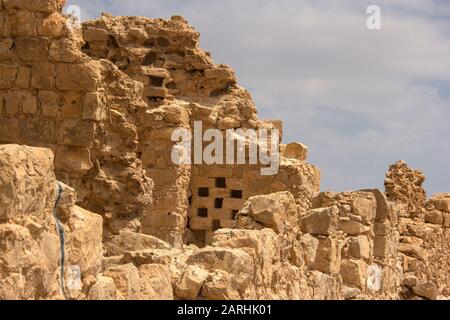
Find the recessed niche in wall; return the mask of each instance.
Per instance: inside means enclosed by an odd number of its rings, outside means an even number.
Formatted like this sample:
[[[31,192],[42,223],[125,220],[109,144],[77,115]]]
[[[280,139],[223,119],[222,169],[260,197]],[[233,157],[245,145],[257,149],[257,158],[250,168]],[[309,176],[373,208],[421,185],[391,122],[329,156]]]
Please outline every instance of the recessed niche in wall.
[[[198,208],[197,212],[199,217],[208,217],[208,209],[206,208]]]
[[[198,193],[199,197],[209,197],[209,189],[207,188],[199,188]]]
[[[221,209],[223,206],[223,198],[216,198],[215,201],[215,208],[217,209]]]
[[[220,220],[217,219],[212,221],[212,225],[213,231],[215,231],[221,228],[221,225]]]
[[[226,179],[224,178],[216,178],[216,182],[215,184],[217,188],[226,188]]]
[[[231,198],[237,198],[242,199],[243,195],[243,192],[240,190],[231,190]]]

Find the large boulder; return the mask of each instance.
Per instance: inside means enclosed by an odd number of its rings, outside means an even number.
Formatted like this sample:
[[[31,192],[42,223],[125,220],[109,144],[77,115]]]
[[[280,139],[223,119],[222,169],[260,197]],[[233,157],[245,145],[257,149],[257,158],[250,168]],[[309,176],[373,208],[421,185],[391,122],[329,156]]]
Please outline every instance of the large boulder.
[[[299,217],[298,210],[295,204],[295,200],[290,192],[279,192],[267,195],[255,196],[248,199],[243,208],[237,215],[237,229],[254,229],[271,228],[277,233],[285,233],[292,230],[297,227]]]

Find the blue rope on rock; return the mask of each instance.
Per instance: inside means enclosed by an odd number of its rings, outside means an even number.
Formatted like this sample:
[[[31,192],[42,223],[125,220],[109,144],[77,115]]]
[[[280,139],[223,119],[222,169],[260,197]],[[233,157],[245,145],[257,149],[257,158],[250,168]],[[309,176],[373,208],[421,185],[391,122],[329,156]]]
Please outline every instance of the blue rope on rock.
[[[65,257],[65,234],[63,226],[57,216],[56,210],[59,205],[64,191],[64,187],[57,181],[57,196],[55,204],[53,210],[53,216],[55,220],[56,224],[56,228],[60,238],[60,288],[65,300],[67,298],[64,285],[64,279]]]

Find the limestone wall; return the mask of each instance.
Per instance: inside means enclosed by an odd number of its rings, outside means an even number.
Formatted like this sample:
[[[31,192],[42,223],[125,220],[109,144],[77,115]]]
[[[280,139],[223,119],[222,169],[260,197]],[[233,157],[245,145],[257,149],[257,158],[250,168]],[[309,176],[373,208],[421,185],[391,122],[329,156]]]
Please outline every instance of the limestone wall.
[[[145,173],[137,156],[137,129],[134,123],[137,110],[147,106],[141,98],[142,86],[127,77],[107,61],[95,61],[81,52],[82,40],[79,33],[68,28],[67,19],[60,13],[64,1],[2,1],[0,16],[1,37],[0,72],[2,76],[0,86],[0,143],[17,143],[49,148],[55,153],[55,165],[58,178],[78,190],[78,204],[106,216],[106,231],[115,231],[126,226],[136,230],[140,229],[139,220],[145,207],[151,203],[152,180]]]
[[[35,299],[62,299],[62,287],[69,299],[310,299],[434,299],[449,297],[449,262],[450,194],[437,194],[427,201],[423,185],[425,175],[401,162],[391,165],[385,180],[386,192],[372,189],[352,192],[320,192],[320,171],[307,161],[308,148],[299,142],[280,146],[281,157],[279,172],[272,176],[261,175],[262,164],[225,165],[173,164],[171,157],[173,142],[170,137],[175,129],[194,130],[194,121],[202,121],[203,129],[216,128],[223,133],[228,129],[283,129],[279,120],[259,120],[251,95],[239,85],[233,71],[227,66],[214,64],[210,54],[199,48],[199,34],[182,17],[174,16],[170,20],[104,15],[97,20],[85,22],[81,30],[72,30],[61,12],[64,0],[2,0],[0,4],[0,258],[0,298]],[[68,257],[62,262],[53,208],[67,235],[64,246]],[[63,263],[65,276],[79,269],[79,285],[62,284],[59,268]],[[66,184],[61,202],[57,204],[56,178]],[[9,143],[44,148],[32,148]]]

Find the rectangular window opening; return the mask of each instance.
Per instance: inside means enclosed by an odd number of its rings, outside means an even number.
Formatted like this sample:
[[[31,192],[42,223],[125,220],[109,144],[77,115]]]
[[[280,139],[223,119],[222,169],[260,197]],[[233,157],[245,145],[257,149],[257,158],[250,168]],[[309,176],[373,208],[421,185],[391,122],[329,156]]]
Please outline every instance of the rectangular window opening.
[[[199,217],[208,217],[208,209],[206,208],[198,208],[197,212]]]

